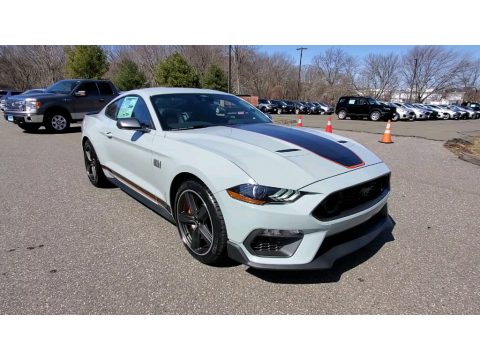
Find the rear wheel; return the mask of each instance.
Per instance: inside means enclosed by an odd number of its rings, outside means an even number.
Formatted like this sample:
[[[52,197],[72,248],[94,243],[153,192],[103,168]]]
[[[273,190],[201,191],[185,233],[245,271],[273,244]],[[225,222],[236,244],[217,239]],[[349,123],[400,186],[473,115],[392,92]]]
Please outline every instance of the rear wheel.
[[[449,115],[448,113],[444,115],[444,119],[448,120],[449,118],[450,120],[450,113]]]
[[[203,263],[210,265],[215,265],[223,261],[226,257],[227,231],[221,210],[215,198],[208,188],[200,182],[193,180],[188,180],[181,185],[177,192],[175,200],[175,217],[181,238],[185,246],[192,256]]]
[[[106,177],[104,173],[92,144],[89,140],[86,140],[83,147],[84,155],[84,159],[86,171],[89,181],[96,187],[102,188],[111,186],[111,184]]]
[[[338,118],[341,120],[345,119],[347,116],[347,114],[345,110],[340,110],[338,114]]]
[[[38,131],[39,127],[40,129],[41,124],[18,124],[18,126],[26,132],[29,133]]]

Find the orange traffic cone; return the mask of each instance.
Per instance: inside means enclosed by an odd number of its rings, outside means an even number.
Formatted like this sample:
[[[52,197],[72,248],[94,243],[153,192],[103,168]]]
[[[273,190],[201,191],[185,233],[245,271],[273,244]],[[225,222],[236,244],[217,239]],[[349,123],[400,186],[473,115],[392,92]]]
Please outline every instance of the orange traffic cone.
[[[393,141],[391,139],[391,123],[390,118],[387,123],[387,125],[384,134],[382,138],[383,139],[379,141],[380,143],[389,144],[393,143]]]
[[[329,116],[327,124],[325,131],[329,133],[332,133],[333,127],[332,129],[331,116]]]
[[[302,121],[302,115],[299,115],[298,117],[297,126],[301,127],[303,126]]]

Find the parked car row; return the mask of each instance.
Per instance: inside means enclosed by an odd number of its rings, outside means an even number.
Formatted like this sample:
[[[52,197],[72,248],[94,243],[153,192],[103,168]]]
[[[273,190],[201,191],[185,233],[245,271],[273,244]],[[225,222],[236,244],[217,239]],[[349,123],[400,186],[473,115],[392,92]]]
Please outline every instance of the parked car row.
[[[299,101],[281,100],[277,100],[259,99],[258,107],[261,111],[265,113],[288,114],[331,114],[335,111],[333,107],[321,102],[309,102]]]
[[[374,121],[382,120],[390,120],[394,121],[401,120],[405,120],[409,121],[420,120],[451,119],[476,119],[480,118],[480,104],[471,102],[465,103],[461,105],[438,105],[415,103],[410,103],[390,102],[380,101],[371,97],[357,96],[344,96],[339,99],[335,109],[335,112],[340,120],[348,118],[353,119],[360,119],[367,118]]]
[[[463,105],[439,105],[415,103],[412,104],[408,103],[394,103],[397,107],[397,112],[399,115],[399,119],[410,120],[415,120],[456,119],[476,119],[480,118],[480,107],[476,108]]]

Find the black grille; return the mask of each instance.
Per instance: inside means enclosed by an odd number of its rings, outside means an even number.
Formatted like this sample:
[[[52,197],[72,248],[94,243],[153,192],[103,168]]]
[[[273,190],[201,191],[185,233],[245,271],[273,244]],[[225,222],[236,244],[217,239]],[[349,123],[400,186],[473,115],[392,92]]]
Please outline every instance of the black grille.
[[[265,252],[280,251],[283,246],[285,245],[284,242],[279,242],[278,239],[274,239],[261,237],[257,237],[252,243],[251,245],[252,249],[256,252]]]
[[[371,206],[372,206],[386,196],[390,188],[390,174],[386,175],[364,183],[335,192],[326,197],[314,210],[312,213],[314,217],[320,220],[331,220],[358,212]]]

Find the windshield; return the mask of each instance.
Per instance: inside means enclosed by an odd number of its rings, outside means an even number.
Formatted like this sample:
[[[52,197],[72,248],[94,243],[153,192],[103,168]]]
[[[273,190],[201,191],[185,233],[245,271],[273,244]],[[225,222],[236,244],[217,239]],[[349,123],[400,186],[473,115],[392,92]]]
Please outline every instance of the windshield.
[[[172,94],[151,96],[151,101],[161,124],[164,130],[186,130],[190,129],[214,126],[261,123],[271,123],[270,118],[247,102],[234,96],[226,94],[191,93],[189,94]]]
[[[48,88],[47,87],[46,92],[53,93],[64,94],[68,94],[72,92],[74,88],[78,85],[79,81],[71,80],[63,80],[54,84]]]

